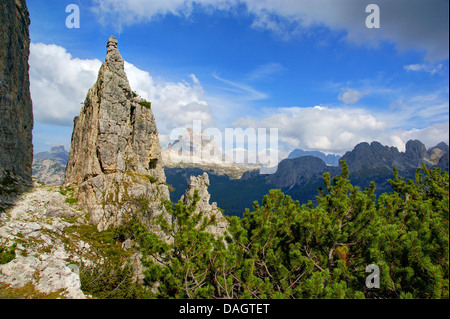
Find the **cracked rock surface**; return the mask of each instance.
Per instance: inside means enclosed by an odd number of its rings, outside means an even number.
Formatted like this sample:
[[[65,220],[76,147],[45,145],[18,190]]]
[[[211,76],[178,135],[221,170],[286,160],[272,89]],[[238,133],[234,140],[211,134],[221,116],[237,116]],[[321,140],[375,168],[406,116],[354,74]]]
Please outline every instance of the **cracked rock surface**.
[[[80,277],[77,271],[81,262],[89,265],[90,261],[86,257],[90,249],[89,244],[83,242],[76,234],[64,231],[71,226],[86,223],[83,213],[75,209],[65,202],[66,197],[60,194],[56,186],[41,186],[35,185],[33,189],[21,195],[13,207],[0,213],[0,243],[7,247],[16,244],[15,258],[8,263],[0,266],[0,286],[19,289],[31,284],[37,292],[45,294],[58,293],[62,298],[75,299],[86,299],[85,295],[81,289]]]

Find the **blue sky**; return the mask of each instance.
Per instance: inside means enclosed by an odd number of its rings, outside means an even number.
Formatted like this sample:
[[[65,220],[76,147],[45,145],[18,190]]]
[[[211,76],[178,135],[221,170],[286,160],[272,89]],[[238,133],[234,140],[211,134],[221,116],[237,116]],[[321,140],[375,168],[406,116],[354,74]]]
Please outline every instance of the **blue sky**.
[[[30,33],[31,39],[30,72],[35,121],[34,136],[35,152],[48,150],[51,146],[61,144],[69,148],[74,116],[78,115],[87,91],[95,82],[98,70],[106,54],[106,41],[110,35],[116,35],[132,88],[145,98],[151,100],[163,146],[170,142],[169,133],[176,127],[192,126],[192,120],[202,120],[203,128],[216,127],[220,130],[231,127],[279,128],[279,145],[283,155],[295,148],[343,154],[359,142],[376,140],[403,149],[408,139],[421,139],[428,148],[442,141],[448,143],[449,122],[448,97],[448,0],[371,0],[263,0],[67,0],[27,0],[31,21]],[[364,10],[369,3],[379,4],[380,12],[380,29],[368,29],[364,23],[368,14]],[[65,8],[71,3],[80,7],[80,28],[67,29]]]

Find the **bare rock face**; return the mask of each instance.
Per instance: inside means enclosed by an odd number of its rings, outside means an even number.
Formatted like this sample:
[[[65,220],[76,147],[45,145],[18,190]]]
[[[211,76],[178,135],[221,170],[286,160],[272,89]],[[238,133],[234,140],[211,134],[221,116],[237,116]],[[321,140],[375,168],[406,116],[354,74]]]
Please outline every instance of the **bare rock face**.
[[[157,206],[163,200],[170,200],[161,158],[161,151],[155,119],[149,103],[138,97],[131,89],[124,68],[124,61],[118,50],[116,37],[111,36],[107,44],[107,56],[100,69],[97,81],[89,91],[79,116],[74,119],[74,127],[68,163],[65,174],[64,184],[75,184],[79,186],[78,199],[80,205],[90,213],[91,222],[97,225],[99,230],[104,230],[111,226],[121,225],[135,211],[141,198]]]
[[[18,175],[23,179],[31,182],[33,150],[32,139],[33,120],[32,103],[30,94],[29,69],[28,63],[30,42],[29,31],[30,19],[25,0],[1,0],[0,5],[0,119],[0,179],[5,171]]]
[[[204,216],[208,218],[212,218],[216,221],[216,225],[211,225],[206,228],[206,231],[213,234],[217,236],[224,236],[227,230],[228,222],[221,212],[217,207],[217,205],[215,202],[211,204],[209,203],[210,197],[208,190],[210,184],[208,175],[206,172],[201,176],[196,177],[191,175],[190,179],[190,183],[185,193],[181,198],[184,204],[188,206],[192,204],[196,190],[200,199],[193,214],[203,212]]]

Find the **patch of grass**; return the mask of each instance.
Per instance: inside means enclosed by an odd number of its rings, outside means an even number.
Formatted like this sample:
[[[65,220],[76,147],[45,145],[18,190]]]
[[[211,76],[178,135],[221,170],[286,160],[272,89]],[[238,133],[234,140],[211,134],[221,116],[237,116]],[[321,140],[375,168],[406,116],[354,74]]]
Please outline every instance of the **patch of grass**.
[[[78,198],[76,197],[68,197],[70,198],[66,198],[65,202],[69,204],[70,205],[74,205],[78,203]]]
[[[96,252],[99,257],[104,257],[114,262],[118,262],[131,256],[132,252],[127,251],[121,248],[121,244],[116,238],[116,234],[115,230],[110,230],[99,232],[95,226],[91,224],[86,225],[79,225],[73,226],[66,228],[66,232],[71,233],[77,233],[83,241],[88,243]]]
[[[60,186],[58,191],[61,195],[66,196],[66,198],[65,202],[70,205],[76,205],[78,202],[78,197],[76,193],[75,189],[73,185],[69,185],[71,186]]]
[[[13,260],[15,257],[15,252],[17,245],[15,242],[11,247],[7,248],[5,244],[0,245],[0,265],[2,264],[6,264]]]
[[[147,178],[152,184],[157,182],[158,179],[152,176],[148,175],[146,176]]]
[[[103,299],[146,299],[152,297],[150,290],[145,288],[135,280],[132,265],[128,263],[118,262],[113,262],[108,259],[105,263],[87,267],[81,267],[80,271],[81,289],[86,293],[91,295],[96,298]]]
[[[140,104],[140,105],[148,109],[152,108],[151,107],[151,102],[149,102],[144,100],[138,103]]]
[[[65,298],[63,289],[59,290],[59,291],[46,294],[38,291],[33,284],[30,282],[21,288],[13,288],[9,286],[5,285],[0,285],[0,299],[52,299]]]

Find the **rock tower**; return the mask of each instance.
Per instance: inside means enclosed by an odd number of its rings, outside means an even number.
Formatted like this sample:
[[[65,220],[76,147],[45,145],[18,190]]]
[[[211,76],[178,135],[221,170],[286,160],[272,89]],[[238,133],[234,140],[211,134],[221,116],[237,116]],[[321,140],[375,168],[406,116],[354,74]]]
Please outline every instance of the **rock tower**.
[[[78,204],[89,212],[91,221],[100,231],[121,224],[139,210],[140,202],[146,201],[146,212],[149,204],[152,216],[163,211],[161,202],[169,199],[169,193],[161,160],[161,149],[155,120],[150,103],[140,98],[131,89],[124,68],[124,61],[118,50],[116,37],[110,36],[107,45],[107,56],[99,71],[98,78],[93,87],[89,90],[79,116],[75,118],[68,163],[65,174],[65,184],[74,184],[78,186]],[[150,225],[149,216],[140,216],[143,222]]]
[[[180,199],[186,206],[190,206],[193,202],[193,198],[196,191],[199,198],[194,214],[202,212],[204,217],[215,220],[215,225],[210,225],[204,230],[216,236],[225,236],[227,232],[228,222],[218,207],[216,202],[209,203],[210,199],[210,195],[208,191],[208,187],[210,186],[209,175],[205,172],[200,176],[191,176],[189,185],[185,193]]]

